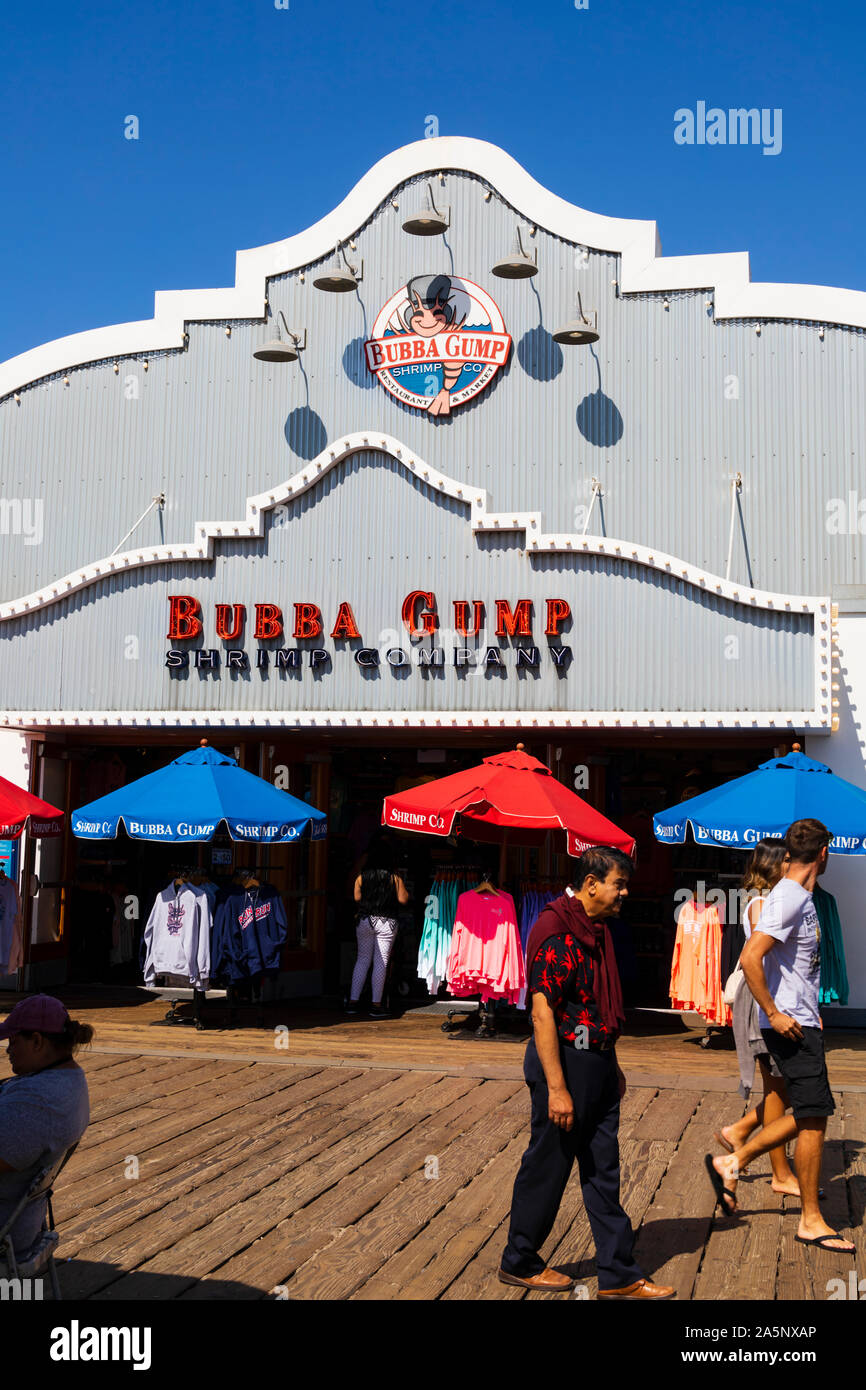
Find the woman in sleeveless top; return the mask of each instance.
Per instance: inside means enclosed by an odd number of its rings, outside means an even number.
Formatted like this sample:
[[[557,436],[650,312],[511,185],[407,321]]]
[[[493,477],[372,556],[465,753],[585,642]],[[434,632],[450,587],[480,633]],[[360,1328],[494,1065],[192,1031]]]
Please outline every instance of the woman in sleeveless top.
[[[398,908],[408,903],[409,897],[402,879],[395,873],[387,849],[374,848],[368,856],[366,867],[354,882],[354,899],[358,906],[359,918],[356,930],[358,950],[346,1012],[355,1015],[359,1009],[359,1000],[372,965],[372,1005],[369,1016],[376,1019],[387,1017],[382,1007],[382,998],[387,969],[397,930]]]
[[[741,978],[733,1008],[733,1029],[745,1087],[750,1088],[756,1060],[759,1067],[764,1099],[739,1120],[720,1129],[714,1136],[723,1149],[729,1153],[742,1146],[755,1128],[767,1125],[784,1114],[789,1104],[785,1086],[777,1067],[769,1055],[757,1024],[757,1006],[744,979]],[[743,888],[748,896],[742,919],[746,941],[760,924],[760,914],[767,896],[783,876],[787,852],[782,839],[767,838],[760,841],[753,852],[744,876]],[[798,1179],[789,1164],[785,1145],[769,1150],[772,1169],[772,1190],[778,1194],[799,1195]],[[725,1198],[725,1205],[730,1212],[736,1208]]]

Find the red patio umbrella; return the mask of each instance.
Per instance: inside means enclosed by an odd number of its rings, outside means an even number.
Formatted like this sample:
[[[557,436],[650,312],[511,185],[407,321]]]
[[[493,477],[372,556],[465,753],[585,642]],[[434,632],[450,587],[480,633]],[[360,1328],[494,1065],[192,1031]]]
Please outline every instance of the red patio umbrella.
[[[382,823],[394,829],[414,831],[446,837],[451,834],[459,816],[461,829],[470,839],[497,842],[508,836],[509,842],[530,846],[540,845],[551,830],[565,831],[567,852],[576,858],[593,845],[611,845],[631,855],[636,841],[556,779],[548,767],[524,752],[522,743],[514,750],[484,758],[481,765],[384,798]]]
[[[0,839],[18,839],[29,819],[28,829],[30,834],[40,837],[49,837],[61,834],[64,812],[28,792],[0,776]]]

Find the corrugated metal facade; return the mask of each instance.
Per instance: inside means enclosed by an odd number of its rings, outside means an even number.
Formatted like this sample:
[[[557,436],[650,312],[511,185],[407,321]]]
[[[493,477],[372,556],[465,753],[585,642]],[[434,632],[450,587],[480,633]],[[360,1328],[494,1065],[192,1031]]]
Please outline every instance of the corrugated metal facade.
[[[479,545],[469,533],[466,508],[403,476],[400,464],[374,453],[354,455],[286,509],[285,524],[269,527],[263,542],[224,542],[213,566],[157,565],[94,584],[83,595],[63,600],[39,617],[9,620],[0,632],[14,647],[26,641],[27,660],[14,681],[17,702],[26,709],[45,709],[46,691],[58,689],[56,708],[210,711],[242,710],[530,710],[787,709],[811,705],[811,617],[764,613],[757,619],[737,606],[641,566],[600,558],[544,556],[530,564],[509,537],[485,537]],[[192,645],[218,649],[224,657],[218,673],[193,669],[171,674],[162,667],[166,648],[190,645],[166,642],[169,593],[191,595],[201,602],[205,633]],[[412,646],[400,619],[404,596],[419,588],[434,590],[441,627],[434,642],[444,651],[444,666],[434,672],[412,663]],[[319,605],[326,630],[321,642],[253,642],[254,603],[276,602],[290,626],[296,601]],[[259,647],[322,647],[331,659],[313,671],[307,654],[296,671],[230,671],[224,664],[229,648],[248,650],[252,665]],[[494,599],[533,601],[538,668],[517,667],[516,646],[532,646],[527,638],[496,640]],[[544,635],[546,599],[566,598],[573,616],[556,645],[581,649],[588,638],[593,661],[559,669]],[[454,631],[453,600],[484,600],[487,632],[467,643]],[[246,605],[247,629],[236,641],[221,642],[214,633],[215,602]],[[341,601],[350,602],[362,636],[352,643],[329,639]],[[488,645],[502,652],[503,667],[456,665],[455,648],[471,648],[485,657]],[[364,644],[381,652],[379,671],[361,670],[353,653]],[[410,665],[390,668],[386,651],[403,650]],[[352,547],[337,548],[334,538],[351,535]]]
[[[492,510],[540,511],[545,531],[581,531],[593,475],[602,481],[605,534],[652,546],[719,575],[726,569],[732,474],[743,473],[742,508],[755,587],[793,594],[832,594],[839,586],[866,585],[862,540],[855,527],[828,529],[828,513],[866,485],[862,446],[866,391],[866,344],[861,330],[792,323],[714,323],[707,291],[619,297],[617,256],[568,244],[540,228],[524,241],[538,249],[539,275],[529,282],[493,278],[489,268],[511,245],[515,224],[532,227],[532,208],[508,208],[481,178],[450,172],[436,194],[452,208],[445,240],[410,237],[400,228],[404,216],[420,202],[424,178],[396,189],[354,237],[365,272],[357,297],[316,291],[308,267],[269,282],[270,305],[309,336],[301,362],[288,367],[256,362],[251,353],[273,330],[258,321],[190,323],[187,350],[94,365],[41,381],[0,403],[0,497],[42,502],[42,543],[6,533],[0,537],[0,600],[15,599],[111,552],[156,493],[165,492],[165,511],[149,515],[130,544],[188,542],[198,521],[244,518],[246,497],[281,483],[335,439],[361,428],[386,432],[447,476],[487,489]],[[811,619],[760,613],[713,600],[641,566],[566,556],[526,558],[522,536],[472,537],[466,509],[425,488],[390,457],[357,455],[289,508],[287,523],[260,542],[219,543],[213,564],[156,566],[98,584],[33,616],[0,623],[6,709],[329,709],[515,709],[784,709],[812,707],[814,679]],[[168,592],[198,594],[213,647],[212,602],[317,601],[328,623],[339,599],[351,600],[366,640],[377,646],[379,629],[399,626],[399,600],[415,587],[435,589],[448,627],[451,599],[534,598],[537,642],[543,645],[543,599],[566,596],[575,614],[569,644],[592,630],[601,657],[594,671],[558,676],[544,650],[539,674],[423,677],[418,671],[366,680],[346,650],[319,676],[273,677],[171,677],[163,668]],[[362,345],[382,304],[412,275],[439,269],[475,280],[497,300],[515,344],[510,360],[486,392],[438,423],[394,400],[367,372]],[[601,340],[592,348],[559,348],[549,334],[571,315],[578,287],[585,307],[598,309]],[[748,575],[738,530],[731,578],[745,584]],[[123,656],[128,636],[138,638],[138,659]],[[733,633],[739,637],[738,660],[724,644]]]

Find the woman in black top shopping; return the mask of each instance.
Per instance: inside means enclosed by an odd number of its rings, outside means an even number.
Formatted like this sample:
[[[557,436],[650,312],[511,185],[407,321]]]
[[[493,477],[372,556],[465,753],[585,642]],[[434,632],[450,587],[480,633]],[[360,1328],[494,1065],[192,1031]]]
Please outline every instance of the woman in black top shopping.
[[[372,1004],[370,1018],[383,1018],[387,1016],[382,1007],[382,998],[389,960],[396,936],[398,909],[410,900],[403,880],[394,870],[387,848],[371,849],[365,869],[355,880],[354,897],[359,913],[357,928],[358,951],[346,1013],[358,1013],[360,997],[372,964]]]

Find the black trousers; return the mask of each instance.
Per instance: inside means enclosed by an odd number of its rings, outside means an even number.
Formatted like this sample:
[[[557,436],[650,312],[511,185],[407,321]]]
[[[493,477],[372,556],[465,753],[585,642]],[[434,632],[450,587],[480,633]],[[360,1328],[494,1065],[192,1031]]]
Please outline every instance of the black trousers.
[[[615,1053],[581,1050],[562,1044],[561,1056],[566,1082],[574,1104],[574,1127],[567,1133],[548,1119],[548,1088],[533,1038],[527,1046],[523,1070],[531,1095],[531,1136],[514,1184],[508,1242],[501,1262],[502,1270],[525,1278],[540,1272],[547,1266],[538,1253],[551,1232],[573,1164],[577,1159],[585,1207],[596,1248],[599,1289],[620,1288],[645,1276],[633,1259],[634,1232],[619,1199],[619,1099]]]

